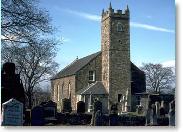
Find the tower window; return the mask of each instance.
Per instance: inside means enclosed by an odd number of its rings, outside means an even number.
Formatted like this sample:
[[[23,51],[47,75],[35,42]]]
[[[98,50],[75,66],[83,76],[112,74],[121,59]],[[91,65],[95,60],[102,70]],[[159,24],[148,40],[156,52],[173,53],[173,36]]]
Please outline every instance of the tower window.
[[[89,81],[95,81],[95,71],[89,71]]]
[[[123,27],[121,23],[118,23],[117,26],[117,30],[118,32],[122,32],[123,31]]]

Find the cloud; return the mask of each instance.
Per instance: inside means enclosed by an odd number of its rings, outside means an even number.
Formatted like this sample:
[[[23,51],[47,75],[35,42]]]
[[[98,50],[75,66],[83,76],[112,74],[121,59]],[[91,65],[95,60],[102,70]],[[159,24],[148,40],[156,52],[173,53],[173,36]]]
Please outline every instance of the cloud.
[[[70,39],[68,38],[62,38],[63,42],[70,42]]]
[[[152,16],[148,15],[147,17],[148,19],[152,19]]]
[[[77,11],[72,10],[68,9],[63,10],[71,14],[73,14],[86,19],[93,21],[99,22],[101,20],[101,16],[96,15],[88,13]]]
[[[161,63],[163,66],[164,67],[175,67],[175,60],[168,60],[170,61],[166,61]]]
[[[136,22],[130,22],[130,26],[136,28],[141,28],[146,30],[150,30],[163,32],[174,33],[174,30],[169,29],[156,26],[152,25],[145,24]],[[81,17],[85,19],[97,22],[101,21],[101,16],[88,13],[84,12],[78,11],[67,9],[64,10],[64,11],[71,14]],[[152,16],[147,16],[150,17]]]
[[[60,37],[59,41],[60,40],[62,42],[70,42],[71,40],[71,39],[64,37]]]
[[[165,32],[174,33],[174,30],[164,28],[151,25],[139,23],[137,22],[131,22],[130,25],[132,27],[138,28],[142,28],[148,30],[152,30],[156,31]]]

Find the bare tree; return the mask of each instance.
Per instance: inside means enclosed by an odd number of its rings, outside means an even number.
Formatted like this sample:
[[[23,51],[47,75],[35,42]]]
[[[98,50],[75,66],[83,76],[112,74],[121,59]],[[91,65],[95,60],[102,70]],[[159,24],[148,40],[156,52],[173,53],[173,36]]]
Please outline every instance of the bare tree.
[[[150,64],[143,64],[143,67],[141,69],[145,72],[146,76],[146,82],[147,90],[148,88],[149,92],[153,92],[158,93],[169,91],[173,89],[175,85],[175,77],[174,72],[173,72],[171,67],[164,67],[160,64],[154,64],[148,63]]]
[[[12,60],[16,65],[17,70],[21,76],[21,78],[23,82],[26,94],[28,98],[29,103],[29,108],[33,107],[32,106],[32,99],[34,91],[34,88],[41,82],[45,80],[49,79],[49,77],[53,75],[58,67],[58,65],[54,60],[54,58],[56,54],[56,45],[53,41],[49,40],[40,40],[39,44],[37,41],[36,43],[32,45],[28,45],[23,47],[16,45],[8,47],[3,49],[3,53],[5,53],[12,54],[11,58]],[[5,60],[10,56],[4,56],[2,54],[2,59]]]
[[[36,37],[36,35],[42,33],[42,34],[46,33],[50,33],[53,31],[53,27],[50,24],[50,19],[48,13],[42,9],[41,9],[37,7],[38,3],[36,0],[2,0],[1,7],[2,20],[1,25],[1,37],[2,43],[9,44],[10,42],[15,43],[19,43],[17,44],[24,43],[30,43],[30,37]]]
[[[2,59],[2,63],[9,61],[15,63],[24,85],[25,90],[28,100],[28,107],[31,108],[34,94],[34,90],[38,85],[41,82],[47,79],[54,74],[58,66],[58,64],[53,60],[56,55],[56,49],[59,43],[54,39],[52,39],[53,28],[50,22],[50,19],[48,13],[37,6],[38,5],[37,0],[2,0],[1,9],[2,14],[1,31],[2,33],[1,37],[2,43]]]

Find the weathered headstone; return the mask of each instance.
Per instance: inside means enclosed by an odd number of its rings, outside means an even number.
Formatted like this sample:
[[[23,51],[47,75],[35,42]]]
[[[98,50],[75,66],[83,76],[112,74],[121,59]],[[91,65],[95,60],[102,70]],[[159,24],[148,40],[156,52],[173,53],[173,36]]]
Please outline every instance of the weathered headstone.
[[[137,114],[143,114],[144,110],[143,112],[143,106],[138,105],[137,108],[136,112],[137,110]]]
[[[109,117],[109,126],[118,126],[119,121],[118,120],[118,115],[116,114],[110,114]]]
[[[166,108],[162,107],[160,109],[160,117],[165,117],[165,109]]]
[[[34,126],[43,126],[45,124],[44,115],[44,108],[41,106],[37,106],[33,108],[31,112],[32,116],[31,114],[31,125]]]
[[[150,124],[150,120],[152,115],[151,114],[152,109],[149,107],[146,111],[146,115],[145,113],[146,117],[146,126],[149,126]]]
[[[43,107],[44,111],[44,117],[50,117],[55,118],[57,111],[57,104],[54,102],[50,100],[50,101],[39,104]]]
[[[69,114],[72,110],[71,104],[71,100],[66,98],[62,99],[62,111],[63,113],[68,112]]]
[[[94,121],[94,126],[102,126],[103,123],[102,118],[102,112],[99,110],[97,110],[96,114],[95,112]]]
[[[85,103],[83,101],[79,101],[77,104],[77,113],[85,113]]]
[[[2,115],[3,119],[2,124],[4,126],[22,126],[23,124],[23,104],[20,102],[14,99],[10,99],[10,100],[4,103],[3,102],[2,109]]]
[[[175,126],[175,101],[172,101],[169,105],[170,108],[169,113],[169,126]]]
[[[93,106],[93,112],[96,113],[99,109],[102,114],[102,102],[101,102],[97,99],[95,99]]]
[[[117,114],[118,112],[118,105],[116,104],[112,104],[111,107],[110,113],[113,114]]]
[[[157,121],[156,108],[155,104],[152,104],[152,107],[150,115],[150,124],[153,125],[157,125]]]

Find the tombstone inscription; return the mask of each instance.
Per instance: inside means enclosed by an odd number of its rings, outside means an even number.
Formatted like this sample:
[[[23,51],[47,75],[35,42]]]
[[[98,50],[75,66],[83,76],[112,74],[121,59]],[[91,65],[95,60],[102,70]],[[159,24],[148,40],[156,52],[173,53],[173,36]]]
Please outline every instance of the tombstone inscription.
[[[20,102],[14,99],[10,99],[10,100],[4,103],[3,102],[2,109],[2,114],[3,118],[2,123],[3,126],[22,126],[23,124],[23,104]]]

